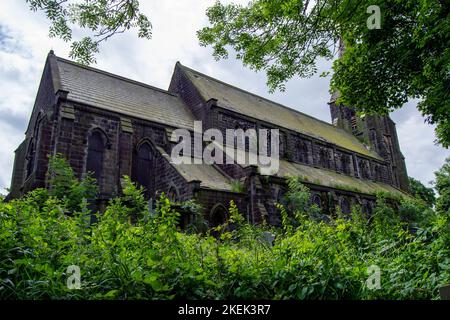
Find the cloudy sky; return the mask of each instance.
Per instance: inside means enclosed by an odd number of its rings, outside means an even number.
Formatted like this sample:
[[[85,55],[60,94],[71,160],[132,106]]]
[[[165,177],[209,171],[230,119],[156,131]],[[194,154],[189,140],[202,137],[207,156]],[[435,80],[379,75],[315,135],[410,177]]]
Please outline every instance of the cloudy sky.
[[[293,79],[287,84],[285,92],[269,94],[265,82],[264,74],[251,71],[243,67],[241,62],[230,57],[228,60],[217,62],[212,58],[210,49],[199,46],[195,31],[208,24],[204,10],[216,0],[167,0],[161,1],[147,0],[141,2],[142,11],[149,17],[153,25],[153,36],[151,40],[138,39],[134,31],[115,36],[102,45],[95,67],[162,88],[167,89],[174,66],[176,61],[227,82],[326,121],[331,121],[327,105],[329,78]],[[24,134],[34,101],[45,60],[49,50],[53,49],[58,56],[68,58],[70,46],[62,41],[48,38],[48,22],[42,13],[34,13],[29,10],[25,0],[2,0],[2,9],[0,13],[0,133],[0,168],[0,192],[10,184],[15,149],[24,138]],[[441,167],[446,156],[450,156],[450,151],[434,145],[434,127],[424,123],[424,119],[416,110],[414,104],[410,103],[400,110],[390,115],[396,123],[402,152],[406,158],[408,174],[420,180],[425,184],[434,179],[434,171]],[[319,73],[330,68],[331,62],[322,61],[319,66]],[[79,35],[82,30],[75,30],[75,36]]]

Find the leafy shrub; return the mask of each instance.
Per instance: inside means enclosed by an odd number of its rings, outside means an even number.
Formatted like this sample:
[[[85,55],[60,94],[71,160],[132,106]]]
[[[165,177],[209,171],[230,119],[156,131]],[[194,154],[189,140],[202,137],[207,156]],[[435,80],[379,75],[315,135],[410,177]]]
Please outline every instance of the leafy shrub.
[[[418,199],[419,199],[426,203],[429,207],[433,207],[433,204],[434,206],[436,200],[434,190],[425,186],[418,180],[411,177],[409,177],[409,183],[411,191],[411,194]]]
[[[171,299],[178,298],[201,299],[437,299],[439,286],[450,282],[450,217],[445,214],[431,214],[425,223],[416,222],[416,233],[408,232],[407,222],[379,195],[372,219],[366,219],[357,207],[353,207],[350,218],[333,217],[326,223],[319,219],[310,219],[316,209],[307,203],[308,189],[294,178],[289,181],[288,204],[280,207],[283,219],[283,229],[276,229],[248,224],[234,204],[230,203],[230,218],[221,228],[221,236],[217,238],[204,234],[182,232],[179,227],[179,206],[173,205],[163,194],[159,200],[154,214],[148,212],[142,193],[128,178],[124,179],[123,195],[112,199],[95,224],[89,225],[86,218],[90,213],[85,198],[76,206],[68,199],[79,197],[79,193],[71,193],[73,185],[78,186],[72,179],[58,178],[59,187],[48,191],[38,188],[22,198],[6,203],[0,200],[0,299]],[[377,265],[381,271],[381,287],[372,291],[366,284],[370,265]],[[79,266],[81,273],[81,289],[68,289],[67,280],[71,275],[67,268],[72,265]],[[399,205],[401,212],[414,218],[419,209],[412,202]],[[73,209],[71,217],[65,213]]]
[[[450,157],[446,159],[444,164],[442,168],[435,172],[436,179],[435,184],[435,188],[438,192],[439,196],[436,201],[436,211],[439,213],[450,214]]]
[[[231,182],[231,191],[234,192],[241,193],[245,192],[245,186],[242,181],[238,180],[234,180],[232,181]]]
[[[80,205],[84,199],[93,199],[97,196],[98,190],[95,179],[89,173],[80,180],[76,178],[72,168],[67,163],[65,159],[60,153],[55,156],[49,158],[49,169],[47,175],[49,180],[50,190],[50,195],[66,202],[66,207],[71,213],[80,209]]]

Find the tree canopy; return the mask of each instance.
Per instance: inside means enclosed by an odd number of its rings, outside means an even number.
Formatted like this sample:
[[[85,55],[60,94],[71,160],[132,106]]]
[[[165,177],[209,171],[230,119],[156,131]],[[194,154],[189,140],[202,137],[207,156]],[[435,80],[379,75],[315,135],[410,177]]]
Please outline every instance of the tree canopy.
[[[411,194],[415,197],[422,200],[428,205],[431,207],[433,206],[436,200],[435,195],[433,188],[429,188],[425,186],[418,180],[414,178],[410,177],[409,178],[409,183],[411,190]]]
[[[317,72],[317,62],[320,57],[330,60],[337,56],[339,39],[343,41],[345,49],[340,59],[334,60],[330,91],[341,93],[337,102],[354,107],[359,114],[386,114],[401,107],[410,99],[418,99],[418,108],[428,123],[436,124],[437,141],[445,147],[450,146],[450,39],[449,6],[446,0],[255,0],[244,6],[217,2],[207,10],[210,25],[197,32],[201,46],[213,46],[213,54],[216,59],[227,58],[230,51],[234,51],[243,64],[257,71],[264,70],[267,75],[267,83],[271,92],[277,89],[284,90],[286,81],[295,76],[310,77]],[[379,21],[372,22],[377,19],[374,7],[379,8]]]
[[[105,41],[116,34],[123,33],[132,28],[137,28],[139,37],[150,39],[151,36],[152,25],[146,16],[140,12],[138,0],[75,0],[26,0],[32,11],[43,11],[51,24],[49,31],[50,37],[57,37],[67,42],[72,41],[71,48],[70,57],[84,64],[90,64],[95,62],[95,54],[98,53],[100,43]],[[74,26],[85,28],[92,31],[93,35],[86,36],[79,40],[73,41],[73,30]]]
[[[450,214],[450,157],[446,159],[446,160],[442,167],[437,171],[435,173],[436,178],[435,183],[435,188],[438,192],[439,196],[436,202],[436,210],[439,212]]]

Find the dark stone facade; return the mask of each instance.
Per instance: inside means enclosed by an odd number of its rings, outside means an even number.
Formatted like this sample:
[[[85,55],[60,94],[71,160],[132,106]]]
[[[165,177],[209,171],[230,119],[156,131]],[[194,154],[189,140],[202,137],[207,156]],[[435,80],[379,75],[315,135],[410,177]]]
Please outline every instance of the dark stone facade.
[[[220,221],[226,213],[226,209],[232,199],[250,222],[259,223],[264,220],[277,226],[281,221],[276,203],[281,201],[287,188],[285,179],[277,176],[262,176],[256,166],[243,166],[236,164],[224,164],[212,165],[215,175],[231,185],[233,181],[238,181],[245,191],[239,190],[214,188],[214,179],[207,185],[201,175],[197,178],[184,173],[166,158],[163,153],[169,154],[176,142],[171,141],[170,134],[177,126],[152,117],[154,113],[150,107],[145,117],[126,111],[127,104],[115,111],[110,108],[99,107],[96,96],[81,101],[63,78],[69,76],[60,70],[76,70],[77,77],[87,71],[93,76],[109,81],[114,85],[121,85],[121,80],[138,92],[145,90],[145,94],[154,94],[163,99],[177,99],[183,103],[193,120],[203,120],[203,130],[216,127],[223,132],[227,129],[265,129],[278,128],[280,132],[280,154],[282,161],[322,170],[326,173],[338,174],[362,181],[366,180],[408,191],[404,161],[400,152],[394,124],[388,117],[374,117],[364,120],[364,124],[352,129],[351,125],[353,117],[351,109],[339,108],[331,103],[332,118],[335,124],[357,135],[362,135],[367,138],[380,157],[376,158],[361,154],[315,137],[224,108],[213,98],[206,100],[181,65],[177,64],[168,91],[157,89],[93,69],[79,66],[59,58],[50,53],[46,64],[34,107],[24,141],[17,149],[12,180],[10,199],[38,187],[47,187],[46,174],[49,156],[59,153],[67,158],[79,178],[86,174],[89,158],[93,160],[99,168],[98,181],[100,189],[99,201],[105,201],[121,192],[121,179],[125,174],[147,185],[147,197],[154,198],[163,191],[178,200],[196,199],[204,208],[204,215],[210,221]],[[326,185],[312,179],[304,182],[312,191],[312,200],[327,214],[334,212],[337,205],[347,213],[352,204],[360,204],[366,212],[370,212],[375,198],[373,194]],[[99,136],[101,149],[96,156],[88,155],[91,151],[89,144],[93,135]],[[147,158],[139,156],[142,145],[147,145],[150,154]],[[147,178],[141,175],[144,169],[151,173]],[[86,87],[87,93],[92,89]]]
[[[357,117],[355,111],[348,107],[336,104],[335,101],[330,101],[330,108],[333,124],[350,132],[372,148],[386,161],[385,165],[378,163],[369,163],[362,161],[357,162],[360,170],[365,168],[369,170],[362,170],[362,178],[373,179],[378,181],[394,185],[400,189],[409,192],[409,184],[404,157],[400,149],[395,124],[388,116],[380,116],[374,115],[361,118]]]

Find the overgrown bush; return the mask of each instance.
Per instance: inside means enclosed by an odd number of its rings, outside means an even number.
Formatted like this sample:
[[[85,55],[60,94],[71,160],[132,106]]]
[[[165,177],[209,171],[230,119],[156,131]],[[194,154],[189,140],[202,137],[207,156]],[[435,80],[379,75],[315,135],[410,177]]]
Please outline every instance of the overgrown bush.
[[[310,217],[317,214],[317,208],[308,204],[309,190],[294,179],[290,180],[286,207],[280,206],[283,218],[283,229],[249,225],[234,204],[230,204],[230,216],[225,225],[218,227],[219,237],[183,231],[179,228],[180,214],[164,195],[158,201],[154,215],[147,210],[141,189],[135,187],[128,178],[124,178],[123,195],[111,200],[105,212],[97,216],[98,221],[90,226],[86,197],[92,194],[75,182],[69,171],[58,163],[70,179],[59,175],[59,185],[64,187],[34,190],[22,198],[6,203],[0,200],[0,299],[169,299],[178,298],[201,299],[437,299],[439,286],[450,282],[450,244],[449,215],[442,213],[429,215],[425,222],[416,222],[416,233],[410,233],[407,222],[380,195],[372,219],[365,218],[358,207],[354,207],[349,218],[338,215],[327,222]],[[68,266],[79,266],[81,273],[81,289],[70,289],[66,284],[72,275]],[[377,266],[380,271],[380,288],[369,288],[365,283],[371,275],[368,271],[369,266]],[[400,203],[400,212],[411,219],[417,216],[418,210],[413,202]],[[78,204],[69,199],[79,199],[81,193],[81,199]]]
[[[50,195],[66,203],[65,208],[70,211],[70,212],[80,210],[80,206],[83,202],[83,199],[93,199],[97,196],[98,189],[95,178],[88,172],[85,177],[79,180],[76,178],[72,168],[67,164],[65,159],[60,153],[55,156],[49,158],[49,169],[47,174],[50,186]]]

